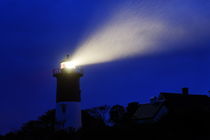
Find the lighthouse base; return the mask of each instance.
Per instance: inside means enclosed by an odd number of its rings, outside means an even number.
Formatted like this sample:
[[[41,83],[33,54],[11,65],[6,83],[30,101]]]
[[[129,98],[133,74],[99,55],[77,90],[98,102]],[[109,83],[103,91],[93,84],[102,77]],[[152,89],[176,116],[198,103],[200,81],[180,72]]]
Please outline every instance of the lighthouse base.
[[[82,127],[81,118],[81,113],[80,102],[60,102],[56,104],[56,130],[64,130],[73,129],[77,130]]]

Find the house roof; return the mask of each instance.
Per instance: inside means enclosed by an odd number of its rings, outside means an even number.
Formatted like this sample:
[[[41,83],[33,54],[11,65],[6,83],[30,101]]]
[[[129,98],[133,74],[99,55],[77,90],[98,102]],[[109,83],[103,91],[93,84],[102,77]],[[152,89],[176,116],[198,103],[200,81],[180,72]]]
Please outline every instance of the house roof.
[[[193,112],[198,111],[207,111],[209,109],[210,105],[210,98],[208,96],[204,95],[187,95],[171,93],[160,93],[160,97],[163,97],[165,99],[167,107],[172,111],[181,112],[189,111]]]
[[[147,119],[151,119],[155,117],[155,116],[163,106],[166,106],[169,110],[171,112],[177,114],[182,114],[188,112],[210,112],[210,99],[208,96],[204,95],[190,95],[192,94],[185,95],[178,93],[160,93],[159,100],[155,103],[142,104],[137,110],[133,117],[133,119],[143,120]]]
[[[133,119],[137,119],[139,120],[144,119],[148,119],[152,118],[157,114],[160,109],[162,105],[162,103],[155,103],[153,104],[141,104],[139,108],[137,110],[133,117]]]

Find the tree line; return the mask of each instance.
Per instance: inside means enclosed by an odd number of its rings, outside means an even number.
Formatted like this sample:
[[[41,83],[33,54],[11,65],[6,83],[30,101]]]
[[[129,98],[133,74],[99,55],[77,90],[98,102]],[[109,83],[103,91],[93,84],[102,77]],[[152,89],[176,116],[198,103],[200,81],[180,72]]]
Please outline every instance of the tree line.
[[[53,109],[48,111],[41,116],[36,120],[30,121],[22,125],[22,126],[19,130],[15,132],[11,132],[3,136],[0,136],[0,139],[5,140],[62,140],[71,139],[75,140],[84,139],[84,140],[89,139],[145,139],[165,139],[176,140],[182,138],[195,140],[198,139],[210,139],[210,124],[209,117],[210,119],[210,114],[205,114],[194,112],[191,114],[185,114],[181,116],[166,117],[156,123],[139,124],[134,120],[132,118],[133,115],[140,106],[142,105],[136,102],[130,102],[126,107],[119,105],[110,106],[106,105],[92,108],[84,110],[82,110],[82,122],[83,126],[80,130],[76,131],[72,128],[67,131],[55,131],[54,127],[55,125],[55,110]]]

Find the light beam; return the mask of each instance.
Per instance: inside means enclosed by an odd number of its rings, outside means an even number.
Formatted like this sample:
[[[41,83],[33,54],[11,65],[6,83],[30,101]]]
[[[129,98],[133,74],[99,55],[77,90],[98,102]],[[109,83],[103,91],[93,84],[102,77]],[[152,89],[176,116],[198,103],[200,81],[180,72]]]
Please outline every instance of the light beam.
[[[203,18],[207,15],[202,15],[202,12],[199,13],[198,9],[194,7],[188,7],[189,2],[193,5],[191,1],[187,1],[183,2],[179,1],[169,3],[160,0],[155,4],[151,4],[144,2],[142,7],[136,3],[130,7],[126,6],[121,6],[123,7],[117,9],[115,13],[99,28],[84,41],[80,45],[73,55],[71,60],[75,60],[80,65],[84,65],[100,63],[108,62],[120,59],[138,55],[144,55],[155,52],[160,52],[168,50],[173,50],[182,47],[171,45],[165,45],[173,42],[191,40],[195,39],[203,31],[210,33],[210,30],[208,29],[203,30],[206,25],[210,23],[209,19]],[[196,17],[189,16],[191,15],[196,15]],[[193,1],[195,4],[197,3]],[[182,8],[184,8],[184,12]]]

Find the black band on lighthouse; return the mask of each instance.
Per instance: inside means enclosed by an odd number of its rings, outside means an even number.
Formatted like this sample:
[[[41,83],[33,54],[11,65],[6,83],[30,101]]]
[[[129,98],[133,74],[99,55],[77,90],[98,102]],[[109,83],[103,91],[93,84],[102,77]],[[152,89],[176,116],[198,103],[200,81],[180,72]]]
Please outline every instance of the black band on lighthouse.
[[[79,102],[81,101],[80,90],[80,78],[82,75],[82,74],[75,72],[69,73],[63,72],[61,72],[54,75],[57,79],[57,89],[56,98],[56,102]]]

